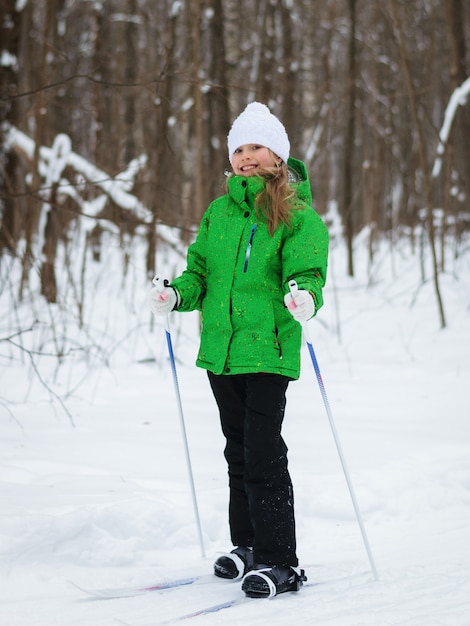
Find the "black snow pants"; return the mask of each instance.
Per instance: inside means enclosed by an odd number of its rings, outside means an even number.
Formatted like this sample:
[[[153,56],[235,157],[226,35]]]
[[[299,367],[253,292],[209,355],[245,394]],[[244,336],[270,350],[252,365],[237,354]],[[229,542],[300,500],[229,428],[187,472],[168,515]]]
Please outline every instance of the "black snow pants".
[[[236,546],[253,546],[255,564],[297,566],[293,490],[287,464],[287,447],[281,435],[281,431],[286,402],[285,394],[290,379],[282,375],[257,373],[253,374],[217,375],[209,372],[209,381],[219,409],[222,429],[226,440],[225,455],[228,465],[230,495],[229,504],[229,522],[232,543]]]

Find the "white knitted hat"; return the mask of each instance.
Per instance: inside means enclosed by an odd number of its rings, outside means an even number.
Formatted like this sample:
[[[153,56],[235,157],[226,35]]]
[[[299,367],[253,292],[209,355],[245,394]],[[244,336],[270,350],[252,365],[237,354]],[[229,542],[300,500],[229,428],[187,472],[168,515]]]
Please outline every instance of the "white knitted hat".
[[[267,106],[258,102],[251,102],[245,109],[234,121],[227,137],[229,159],[232,163],[232,157],[236,149],[242,145],[251,144],[258,144],[269,148],[285,162],[289,159],[290,143],[285,128],[278,118],[272,114]]]

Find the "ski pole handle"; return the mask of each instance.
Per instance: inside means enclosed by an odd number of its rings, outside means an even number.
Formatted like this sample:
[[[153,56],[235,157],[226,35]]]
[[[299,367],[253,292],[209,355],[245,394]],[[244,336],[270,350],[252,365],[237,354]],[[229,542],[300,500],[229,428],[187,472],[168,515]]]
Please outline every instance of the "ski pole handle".
[[[166,279],[161,278],[160,276],[156,275],[152,280],[152,284],[156,287],[159,292],[161,292],[169,285],[169,281]]]
[[[294,299],[296,296],[298,292],[298,286],[296,281],[295,280],[291,280],[288,284],[289,286],[291,297],[292,298],[290,304],[289,302],[288,308],[291,310],[295,309],[297,306],[294,301]]]
[[[288,282],[289,286],[290,292],[293,298],[297,295],[298,290],[298,286],[296,281],[294,280],[292,280]]]
[[[169,281],[166,279],[164,279],[157,275],[156,274],[152,280],[152,283],[160,294],[159,298],[163,301],[168,301],[168,294],[163,293],[165,288],[169,285]],[[169,313],[165,317],[165,329],[168,334],[170,329],[169,318]]]
[[[164,293],[165,288],[169,286],[169,281],[166,279],[161,278],[160,276],[156,275],[152,280],[152,284],[156,287],[157,291],[161,294],[158,298],[162,301],[167,301],[169,297],[167,293]]]
[[[296,303],[295,303],[294,299],[297,295],[299,291],[297,283],[295,280],[290,280],[288,284],[289,286],[291,297],[292,299],[287,308],[291,311],[296,309],[297,307]],[[307,344],[311,344],[310,336],[309,335],[307,323],[305,322],[300,322]]]

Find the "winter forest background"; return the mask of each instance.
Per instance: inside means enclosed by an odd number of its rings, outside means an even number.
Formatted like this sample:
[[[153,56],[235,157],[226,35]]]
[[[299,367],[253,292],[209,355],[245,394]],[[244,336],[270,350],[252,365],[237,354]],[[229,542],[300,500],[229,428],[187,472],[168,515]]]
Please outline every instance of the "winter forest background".
[[[178,250],[182,258],[208,202],[223,191],[227,162],[226,135],[232,119],[252,98],[268,103],[286,125],[295,155],[305,159],[311,174],[316,207],[347,247],[347,274],[355,275],[354,238],[362,231],[372,269],[378,243],[388,241],[392,252],[398,241],[408,240],[418,262],[430,251],[431,267],[422,269],[423,281],[433,279],[441,327],[447,322],[440,292],[440,276],[445,270],[449,251],[454,258],[464,252],[470,220],[468,198],[470,175],[470,107],[466,102],[470,61],[470,6],[461,0],[306,1],[260,0],[253,2],[221,0],[162,1],[114,0],[103,2],[54,0],[33,2],[6,0],[1,3],[2,43],[1,209],[0,236],[3,347],[12,359],[19,355],[13,337],[37,336],[37,315],[25,320],[19,311],[26,300],[39,307],[47,302],[52,323],[28,349],[53,351],[59,361],[74,352],[91,350],[83,341],[87,315],[93,300],[87,281],[100,267],[104,276],[115,270],[103,252],[111,248],[121,251],[118,270],[123,281],[137,254],[144,255],[147,278],[153,275],[158,251]],[[73,324],[83,339],[71,339]],[[106,350],[99,340],[96,350]]]
[[[209,201],[224,190],[224,171],[227,167],[226,136],[232,119],[253,98],[268,103],[288,128],[293,154],[305,160],[311,175],[316,207],[331,228],[332,242],[346,245],[346,274],[355,276],[354,242],[359,234],[368,254],[367,278],[372,280],[376,252],[385,242],[392,257],[403,241],[421,267],[421,282],[432,281],[440,327],[448,325],[440,291],[440,275],[453,270],[449,263],[464,253],[470,221],[468,198],[470,175],[470,108],[468,104],[470,56],[470,6],[463,0],[304,1],[300,0],[204,0],[178,1],[112,0],[108,2],[3,0],[1,6],[1,208],[0,227],[2,359],[30,360],[35,372],[40,355],[55,356],[58,363],[98,355],[106,363],[113,345],[127,340],[93,335],[90,322],[96,295],[113,275],[139,295],[154,272],[159,253],[162,266],[170,249],[181,261]],[[120,299],[117,306],[132,317],[137,304]],[[141,318],[128,323],[130,336],[145,324]],[[174,261],[166,272],[178,271]],[[133,283],[132,269],[140,273]]]
[[[379,568],[380,583],[371,585],[365,557],[306,353],[299,382],[291,386],[285,426],[296,493],[299,543],[310,581],[332,582],[266,605],[247,605],[222,613],[224,624],[287,624],[293,619],[330,626],[469,626],[470,466],[468,407],[470,320],[470,2],[461,0],[0,0],[0,580],[0,624],[11,625],[67,626],[154,625],[236,594],[212,583],[190,591],[110,603],[86,603],[68,579],[87,587],[119,586],[210,572],[213,555],[227,549],[226,474],[216,410],[203,370],[194,367],[200,324],[198,312],[172,315],[171,327],[199,498],[208,561],[201,564],[190,505],[163,324],[149,313],[148,294],[155,271],[170,277],[180,271],[206,205],[225,189],[226,137],[231,122],[250,100],[265,101],[287,126],[293,155],[306,161],[317,208],[329,227],[331,241],[325,305],[310,327]]]

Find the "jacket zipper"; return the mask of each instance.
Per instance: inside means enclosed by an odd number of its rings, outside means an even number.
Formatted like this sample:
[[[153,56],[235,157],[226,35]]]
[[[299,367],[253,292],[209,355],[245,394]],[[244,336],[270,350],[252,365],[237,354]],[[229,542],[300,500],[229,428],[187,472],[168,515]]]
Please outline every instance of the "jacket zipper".
[[[257,224],[255,223],[252,227],[247,247],[246,249],[244,267],[243,272],[245,273],[247,272],[251,251],[253,239],[255,233],[257,228]]]
[[[276,345],[279,351],[279,359],[282,359],[282,350],[281,345],[279,341],[279,332],[277,327],[276,325],[275,329]]]

